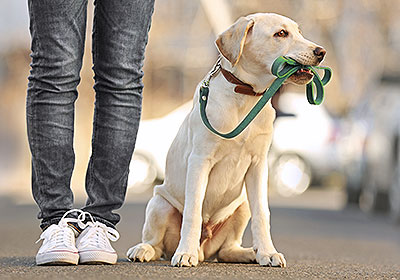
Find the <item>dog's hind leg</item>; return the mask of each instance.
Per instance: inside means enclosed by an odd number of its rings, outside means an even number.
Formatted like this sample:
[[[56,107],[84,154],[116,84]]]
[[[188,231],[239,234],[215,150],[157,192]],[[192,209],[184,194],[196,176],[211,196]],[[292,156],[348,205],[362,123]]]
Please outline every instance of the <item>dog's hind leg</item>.
[[[226,232],[226,238],[218,252],[217,257],[218,261],[222,262],[243,263],[254,263],[256,260],[256,256],[253,248],[244,248],[241,246],[242,240],[243,235],[247,225],[250,218],[250,212],[247,200],[238,207],[238,208],[229,219],[226,224],[226,228],[224,229]]]
[[[163,254],[165,233],[166,233],[168,226],[177,210],[162,197],[159,195],[155,195],[150,200],[146,208],[146,215],[142,235],[142,243],[136,245],[130,248],[127,253],[128,258],[133,261],[140,261],[140,262],[160,259]]]
[[[246,201],[242,203],[228,219],[222,222],[222,224],[217,231],[212,231],[210,239],[204,241],[201,247],[201,252],[206,260],[216,256],[219,262],[246,263],[251,263],[255,262],[255,251],[251,248],[244,248],[241,246],[243,234],[250,218],[250,214],[248,202]]]
[[[253,248],[244,248],[237,244],[221,249],[219,253],[217,258],[219,262],[234,263],[256,263],[256,256],[254,251]]]

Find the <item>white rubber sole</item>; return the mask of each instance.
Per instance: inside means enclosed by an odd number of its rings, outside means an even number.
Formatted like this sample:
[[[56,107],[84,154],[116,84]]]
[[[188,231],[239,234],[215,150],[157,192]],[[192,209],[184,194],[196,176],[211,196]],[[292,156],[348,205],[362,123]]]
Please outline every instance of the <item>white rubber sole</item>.
[[[102,251],[96,251],[92,250],[94,251],[89,251],[79,252],[79,263],[82,264],[116,264],[118,256],[114,251],[114,253]]]
[[[36,264],[39,265],[77,265],[79,260],[79,256],[78,252],[74,253],[75,252],[63,251],[56,251],[52,252],[49,252],[41,254],[37,254],[36,257]]]

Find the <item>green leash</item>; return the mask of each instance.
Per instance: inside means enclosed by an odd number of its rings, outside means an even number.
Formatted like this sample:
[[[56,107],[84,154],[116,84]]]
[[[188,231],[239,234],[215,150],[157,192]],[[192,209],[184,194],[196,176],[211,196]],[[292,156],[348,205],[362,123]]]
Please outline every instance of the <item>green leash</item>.
[[[209,91],[209,81],[212,75],[218,70],[216,65],[209,78],[200,88],[200,112],[203,123],[209,130],[223,138],[228,139],[234,138],[238,135],[249,125],[286,80],[297,71],[300,69],[309,69],[314,75],[313,79],[306,87],[306,94],[309,104],[318,105],[322,103],[324,96],[324,86],[330,81],[332,74],[330,67],[322,67],[303,65],[299,64],[295,60],[281,56],[275,60],[271,68],[271,73],[277,77],[270,86],[263,94],[261,98],[246,116],[239,124],[237,127],[230,132],[225,134],[219,132],[213,128],[208,119],[206,113],[206,109]],[[317,69],[324,69],[324,75],[322,80],[316,70]],[[315,91],[313,85],[315,85]]]

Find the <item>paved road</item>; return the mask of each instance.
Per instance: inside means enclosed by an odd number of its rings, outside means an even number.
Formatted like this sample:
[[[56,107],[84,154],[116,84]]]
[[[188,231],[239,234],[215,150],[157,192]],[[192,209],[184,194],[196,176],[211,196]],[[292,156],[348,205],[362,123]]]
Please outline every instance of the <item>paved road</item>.
[[[204,263],[195,268],[178,268],[170,267],[168,262],[162,261],[145,264],[128,262],[123,258],[128,247],[140,241],[140,234],[144,216],[144,203],[128,203],[120,211],[123,217],[119,229],[122,238],[114,245],[120,256],[118,264],[114,266],[98,266],[82,265],[73,267],[69,266],[37,267],[34,263],[34,257],[40,244],[34,244],[40,233],[36,218],[37,208],[33,205],[15,205],[7,198],[0,198],[0,272],[0,279],[152,279],[185,279],[189,278],[198,279],[349,279],[400,279],[400,227],[393,226],[384,217],[368,217],[356,209],[330,210],[318,208],[291,207],[275,205],[271,210],[273,239],[277,248],[284,253],[288,262],[288,267],[284,269],[263,267],[251,264],[223,264],[211,262]],[[312,200],[319,200],[319,204],[323,205],[320,200],[327,199],[327,194],[312,195]],[[251,245],[251,234],[247,230],[244,239],[245,245]]]

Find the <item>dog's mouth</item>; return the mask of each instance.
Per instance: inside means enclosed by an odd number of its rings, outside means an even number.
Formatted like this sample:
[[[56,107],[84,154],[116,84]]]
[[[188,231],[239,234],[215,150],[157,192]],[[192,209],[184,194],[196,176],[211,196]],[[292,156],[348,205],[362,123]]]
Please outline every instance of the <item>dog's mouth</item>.
[[[293,82],[297,84],[305,84],[309,82],[313,77],[313,73],[308,69],[302,69],[304,68],[297,70],[289,79]]]
[[[311,79],[313,76],[313,75],[310,69],[303,69],[303,68],[298,70],[293,74],[297,76],[302,76],[307,77]]]

